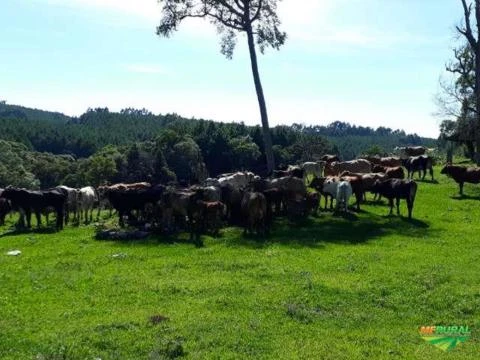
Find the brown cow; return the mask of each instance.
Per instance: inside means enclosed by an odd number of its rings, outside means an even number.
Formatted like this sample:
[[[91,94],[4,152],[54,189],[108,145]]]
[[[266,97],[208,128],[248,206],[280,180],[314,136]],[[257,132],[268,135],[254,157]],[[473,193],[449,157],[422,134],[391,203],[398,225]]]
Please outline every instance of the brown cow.
[[[454,179],[459,185],[459,191],[460,195],[463,195],[463,187],[465,182],[470,183],[476,184],[480,183],[480,168],[471,167],[467,167],[452,165],[447,165],[441,170],[441,174],[444,174]]]
[[[363,159],[358,159],[349,161],[341,162],[337,162],[327,163],[324,171],[325,175],[335,176],[345,171],[350,171],[356,173],[370,173],[372,169],[372,163],[367,160]]]
[[[389,167],[378,165],[374,165],[372,171],[375,173],[383,173],[385,174],[387,178],[392,178],[403,179],[405,178],[405,174],[403,168],[400,166],[393,167]]]
[[[253,233],[254,229],[257,234],[265,235],[267,228],[267,202],[265,197],[262,193],[254,192],[245,192],[242,199],[241,204],[242,216],[243,214],[245,222],[244,225],[244,234],[249,233]]]
[[[384,157],[380,158],[380,165],[387,167],[398,167],[402,165],[401,158],[397,157]]]
[[[363,183],[363,199],[366,200],[366,192],[371,190],[376,180],[384,180],[388,177],[384,174],[379,172],[378,173],[374,173],[360,174],[348,172],[344,172],[340,175],[341,177],[348,176],[356,176],[361,178]],[[375,196],[374,200],[376,198],[376,194]]]
[[[356,202],[356,206],[357,210],[360,210],[360,204],[363,199],[364,195],[364,189],[363,185],[362,176],[361,176],[355,175],[357,176],[342,176],[340,177],[340,181],[347,181],[350,183],[352,190],[353,194],[355,194]]]
[[[226,211],[226,207],[222,202],[218,201],[208,201],[198,200],[196,205],[199,207],[199,211],[195,214],[199,216],[198,221],[200,221],[204,231],[212,231],[213,236],[218,236],[219,230],[221,226],[221,221]]]

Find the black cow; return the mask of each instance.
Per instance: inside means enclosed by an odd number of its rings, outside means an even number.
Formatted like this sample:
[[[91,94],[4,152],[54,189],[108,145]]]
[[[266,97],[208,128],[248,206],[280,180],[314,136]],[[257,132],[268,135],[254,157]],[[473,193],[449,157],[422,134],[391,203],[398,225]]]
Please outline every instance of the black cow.
[[[419,176],[424,180],[428,169],[431,176],[432,181],[434,180],[433,169],[433,160],[430,156],[424,155],[417,156],[411,157],[406,159],[402,159],[402,164],[406,169],[408,173],[407,178],[412,179],[415,171],[418,171]],[[423,171],[423,176],[421,175],[421,171]]]
[[[379,194],[389,199],[390,211],[390,216],[393,211],[393,199],[396,199],[397,214],[400,215],[399,205],[400,199],[405,199],[407,203],[408,213],[408,218],[411,219],[413,207],[415,199],[417,189],[417,185],[415,181],[411,180],[392,179],[388,179],[383,181],[377,180],[374,184],[372,189],[372,193]]]
[[[13,208],[18,208],[25,213],[27,222],[27,227],[31,228],[31,213],[34,212],[37,220],[37,227],[41,227],[41,211],[49,208],[53,208],[56,214],[56,229],[63,229],[63,223],[64,211],[66,200],[66,195],[62,192],[56,189],[40,191],[32,191],[24,189],[7,188],[2,192],[1,197],[10,201]],[[21,222],[23,222],[23,213],[21,216]]]
[[[142,211],[145,209],[145,205],[150,204],[155,205],[160,200],[165,189],[165,186],[161,185],[157,185],[146,189],[107,189],[106,192],[107,197],[113,208],[118,212],[119,218],[119,225],[123,227],[124,225],[124,216],[128,216],[129,221],[131,221],[133,216],[132,213],[133,210]]]

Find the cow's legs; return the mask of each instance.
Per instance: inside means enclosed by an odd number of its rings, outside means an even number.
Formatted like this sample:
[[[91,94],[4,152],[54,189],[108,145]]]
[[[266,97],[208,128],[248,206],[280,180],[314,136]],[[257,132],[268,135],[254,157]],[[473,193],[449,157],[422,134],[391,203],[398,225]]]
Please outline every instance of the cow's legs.
[[[412,217],[413,203],[411,199],[407,198],[408,217],[410,220]]]
[[[464,183],[462,182],[460,182],[459,185],[459,191],[460,195],[464,196],[463,195],[463,187]]]
[[[394,208],[393,198],[389,198],[389,202],[390,210],[389,215],[392,215],[393,213],[393,206]]]
[[[37,221],[37,228],[40,228],[41,224],[41,213],[38,209],[37,211],[36,209],[35,214]]]
[[[400,202],[400,198],[397,197],[396,199],[397,215],[400,215],[400,211],[399,206]]]
[[[25,224],[26,212],[24,209],[20,208],[19,211],[20,216],[19,217],[19,221],[18,223],[21,228],[25,228]]]
[[[62,213],[63,215],[64,211],[62,207],[61,207],[57,209],[56,210],[56,226],[57,230],[62,229],[63,229],[63,218]]]

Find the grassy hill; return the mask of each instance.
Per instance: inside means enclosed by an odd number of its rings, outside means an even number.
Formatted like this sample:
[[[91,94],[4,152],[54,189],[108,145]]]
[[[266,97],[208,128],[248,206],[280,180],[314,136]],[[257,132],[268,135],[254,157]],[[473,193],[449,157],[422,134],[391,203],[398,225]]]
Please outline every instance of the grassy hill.
[[[205,247],[197,250],[183,235],[176,239],[153,238],[143,241],[119,242],[93,240],[93,226],[76,228],[68,227],[63,232],[51,234],[30,233],[0,236],[0,359],[165,359],[182,355],[189,359],[477,359],[480,352],[478,329],[480,325],[480,251],[479,244],[480,188],[466,184],[464,198],[457,198],[458,188],[451,179],[438,175],[439,183],[420,182],[412,222],[397,216],[387,217],[388,209],[384,204],[364,204],[362,212],[345,218],[322,212],[318,218],[310,218],[300,225],[293,225],[283,220],[276,223],[273,233],[265,242],[244,238],[238,228],[226,228],[219,239],[205,237]],[[422,340],[417,331],[421,325],[468,325],[472,330],[471,339],[447,353]],[[21,256],[5,256],[6,251],[20,248]],[[401,211],[406,215],[406,207],[402,202]]]

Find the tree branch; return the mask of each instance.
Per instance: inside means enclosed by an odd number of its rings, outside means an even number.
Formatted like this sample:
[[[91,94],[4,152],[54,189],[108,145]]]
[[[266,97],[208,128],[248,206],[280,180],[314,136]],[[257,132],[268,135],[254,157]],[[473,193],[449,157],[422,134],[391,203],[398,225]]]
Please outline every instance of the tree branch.
[[[474,37],[472,32],[470,18],[471,12],[471,8],[472,4],[467,5],[466,0],[461,0],[463,5],[465,22],[465,30],[459,28],[461,27],[457,26],[456,27],[457,31],[459,32],[466,37],[470,45],[473,49],[476,49],[478,45],[477,41]]]
[[[257,20],[260,15],[263,4],[263,1],[261,0],[259,0],[259,4],[257,10],[255,14],[250,21],[250,23],[252,23]]]

